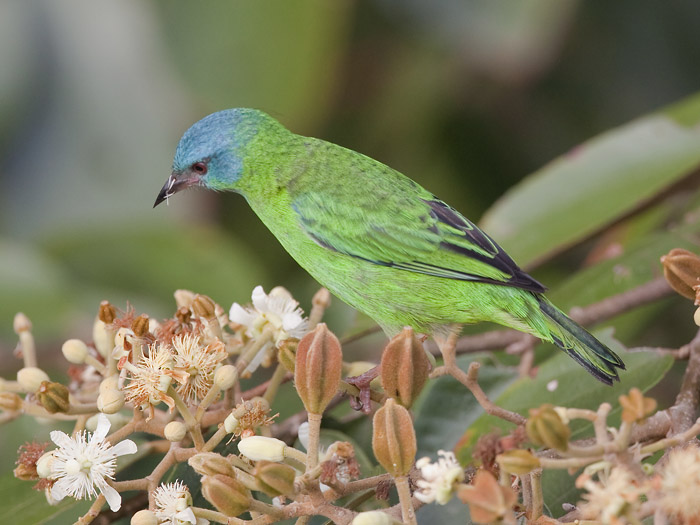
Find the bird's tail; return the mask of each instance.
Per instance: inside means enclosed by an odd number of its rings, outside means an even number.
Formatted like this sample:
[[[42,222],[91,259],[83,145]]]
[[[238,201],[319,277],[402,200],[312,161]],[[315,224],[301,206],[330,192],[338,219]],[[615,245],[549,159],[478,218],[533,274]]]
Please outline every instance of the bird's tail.
[[[619,380],[618,369],[624,370],[625,366],[621,358],[582,327],[572,320],[544,297],[538,293],[537,297],[541,311],[545,316],[554,343],[581,365],[598,380],[609,385],[615,380]]]

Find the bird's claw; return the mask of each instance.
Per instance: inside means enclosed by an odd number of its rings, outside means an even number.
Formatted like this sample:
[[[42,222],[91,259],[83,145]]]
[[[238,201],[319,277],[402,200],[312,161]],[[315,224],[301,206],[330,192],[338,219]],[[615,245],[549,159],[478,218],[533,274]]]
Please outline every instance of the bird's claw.
[[[366,414],[371,413],[371,389],[370,384],[380,373],[380,366],[376,366],[361,375],[346,378],[345,381],[349,384],[355,386],[359,391],[357,395],[350,398],[350,406],[357,411],[361,411]]]

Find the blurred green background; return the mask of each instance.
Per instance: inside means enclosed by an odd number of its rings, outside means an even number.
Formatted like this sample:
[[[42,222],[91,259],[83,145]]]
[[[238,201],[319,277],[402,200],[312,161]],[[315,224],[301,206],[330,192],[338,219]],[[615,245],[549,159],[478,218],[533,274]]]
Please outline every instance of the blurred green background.
[[[380,159],[415,179],[475,220],[517,180],[590,137],[695,91],[700,84],[698,25],[700,12],[692,2],[678,3],[533,0],[519,3],[497,0],[431,2],[386,0],[360,2],[315,0],[257,1],[80,1],[5,0],[0,5],[0,351],[6,357],[15,344],[11,316],[20,309],[32,318],[42,353],[67,336],[89,337],[89,326],[101,298],[161,317],[171,312],[173,290],[187,287],[210,295],[225,306],[246,300],[254,286],[284,284],[304,302],[316,286],[286,254],[238,196],[190,192],[153,211],[153,199],[166,178],[178,138],[190,124],[212,111],[238,106],[262,107],[297,132],[327,139]],[[2,360],[2,373],[14,370],[15,362]]]

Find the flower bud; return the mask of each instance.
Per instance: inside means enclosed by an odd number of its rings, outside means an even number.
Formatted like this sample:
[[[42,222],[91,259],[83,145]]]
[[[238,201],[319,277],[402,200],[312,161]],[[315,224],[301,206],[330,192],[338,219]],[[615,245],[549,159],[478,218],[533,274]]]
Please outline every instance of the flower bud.
[[[113,389],[105,389],[98,394],[97,403],[97,407],[99,411],[105,414],[114,414],[120,411],[124,407],[125,401],[125,394],[120,390],[115,388]]]
[[[528,437],[533,444],[538,445],[542,445],[564,451],[568,450],[568,441],[571,434],[571,430],[562,420],[559,415],[554,409],[552,405],[546,404],[537,409],[529,409],[530,416],[526,423],[526,430]]]
[[[195,295],[192,291],[183,289],[179,289],[174,292],[174,297],[178,308],[184,307],[188,309],[190,308],[193,302]]]
[[[496,461],[502,469],[509,473],[516,475],[524,475],[541,466],[538,458],[533,455],[530,451],[521,449],[512,449],[496,456]]]
[[[110,324],[113,323],[117,316],[116,308],[107,301],[102,301],[99,308],[98,315],[99,320],[106,324]]]
[[[42,369],[35,367],[24,367],[17,372],[17,381],[22,389],[26,392],[36,392],[44,381],[50,381],[49,377]]]
[[[276,497],[282,495],[294,495],[295,470],[290,466],[284,464],[267,461],[258,461],[255,470],[253,473],[260,483],[262,490],[271,497]]]
[[[295,375],[295,385],[298,393],[307,411],[314,414],[322,414],[328,404],[336,394],[340,382],[342,369],[342,353],[340,343],[336,336],[329,331],[325,323],[320,323],[314,330],[303,337],[300,341],[296,352]]]
[[[238,451],[252,461],[265,460],[275,462],[280,462],[284,460],[285,456],[285,450],[287,446],[284,442],[278,439],[264,436],[252,436],[241,440],[238,444]]]
[[[402,522],[396,520],[386,512],[376,510],[358,513],[353,520],[351,525],[400,525]]]
[[[406,476],[413,465],[417,448],[415,432],[410,414],[407,409],[395,402],[393,398],[389,398],[382,407],[375,414],[373,421],[373,432],[372,445],[375,456],[384,469],[394,477]]]
[[[217,510],[225,515],[230,517],[237,516],[248,510],[251,500],[251,496],[249,490],[240,482],[234,478],[218,474],[211,476],[203,476],[202,481],[202,493],[207,501],[213,505]]]
[[[131,325],[131,329],[137,337],[143,337],[149,333],[150,321],[147,315],[143,314],[137,317],[133,320]]]
[[[696,287],[700,282],[700,257],[693,253],[683,249],[676,248],[671,250],[667,255],[661,257],[661,262],[663,267],[664,275],[670,286],[679,294],[689,299],[694,300],[696,305],[699,304],[696,295]]]
[[[18,312],[14,317],[13,326],[14,332],[19,335],[22,332],[31,331],[32,327],[32,324],[28,317],[22,312]]]
[[[242,427],[241,428],[240,422],[232,412],[225,418],[224,423],[224,427],[227,433],[235,434],[240,432]]]
[[[235,472],[231,464],[227,459],[216,453],[212,452],[203,452],[194,455],[188,459],[188,463],[198,474],[212,476],[217,474],[230,477],[236,477]]]
[[[44,454],[38,459],[36,463],[36,467],[37,475],[41,478],[50,478],[52,474],[52,466],[55,460],[55,455],[54,457],[53,451]]]
[[[410,407],[418,396],[428,378],[430,370],[430,363],[422,344],[415,335],[412,328],[406,327],[388,343],[383,352],[381,363],[381,379],[383,388],[387,395],[392,397],[405,407]]]
[[[11,392],[0,392],[0,409],[7,411],[15,411],[19,410],[22,406],[23,402],[19,395],[15,393]]]
[[[166,439],[172,442],[178,442],[182,440],[185,436],[187,432],[187,428],[185,424],[181,422],[177,421],[172,421],[165,426],[164,430],[164,434]]]
[[[619,396],[619,402],[623,410],[621,417],[624,422],[631,423],[641,421],[650,415],[656,410],[657,404],[656,399],[644,397],[641,391],[637,388],[632,388],[627,396],[623,395]]]
[[[84,342],[78,339],[69,339],[62,344],[62,352],[66,360],[74,364],[83,364],[88,354],[88,347]]]
[[[227,390],[231,388],[236,384],[238,377],[238,373],[234,365],[224,365],[215,370],[213,383],[221,390]]]
[[[109,357],[114,347],[114,332],[108,329],[106,324],[98,318],[94,321],[92,334],[93,338],[93,342],[97,351],[102,357],[107,358]]]
[[[191,307],[195,316],[209,320],[216,320],[216,304],[210,297],[200,294],[196,294],[192,301]]]
[[[132,517],[130,521],[130,525],[158,525],[159,521],[155,513],[147,509],[142,509],[135,513]]]
[[[700,308],[697,308],[694,314],[694,321],[697,326],[700,326]]]
[[[69,391],[67,387],[57,382],[43,381],[36,393],[39,403],[44,407],[46,411],[53,414],[59,412],[64,413],[68,411],[70,407],[69,396]]]
[[[101,394],[106,391],[111,390],[118,389],[119,377],[116,373],[103,379],[99,386],[99,393]]]
[[[295,365],[296,353],[299,342],[299,340],[295,338],[289,338],[280,342],[278,346],[278,360],[288,372],[295,373]]]

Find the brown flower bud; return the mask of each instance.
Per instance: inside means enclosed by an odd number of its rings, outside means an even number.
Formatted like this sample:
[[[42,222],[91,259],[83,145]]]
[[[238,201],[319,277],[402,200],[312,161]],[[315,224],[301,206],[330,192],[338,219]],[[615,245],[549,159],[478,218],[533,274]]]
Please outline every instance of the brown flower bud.
[[[6,411],[15,411],[19,410],[22,406],[23,401],[18,394],[11,392],[0,392],[0,408]]]
[[[524,475],[541,466],[538,458],[533,455],[530,451],[521,449],[512,449],[496,456],[496,461],[502,469],[509,473],[517,475]]]
[[[571,434],[571,430],[562,420],[559,415],[554,409],[552,405],[546,404],[536,409],[529,409],[530,416],[526,423],[526,430],[528,437],[533,444],[540,445],[564,451],[568,450],[568,441]]]
[[[132,322],[131,328],[134,333],[137,337],[143,337],[149,333],[149,326],[150,322],[148,316],[144,314],[137,316]]]
[[[476,474],[471,485],[461,485],[457,493],[458,498],[464,503],[468,504],[472,523],[487,524],[501,521],[508,517],[512,517],[512,508],[517,498],[510,488],[499,485],[496,479],[490,472],[480,469]]]
[[[235,473],[231,464],[227,459],[216,453],[212,452],[203,452],[194,455],[188,459],[188,463],[198,474],[211,476],[216,475],[221,475],[229,477],[235,477]]]
[[[384,469],[394,477],[406,476],[413,465],[417,448],[415,432],[410,414],[407,409],[395,402],[393,398],[389,398],[383,407],[376,412],[373,421],[373,432],[372,445],[375,456]]]
[[[107,301],[102,301],[99,308],[98,317],[103,323],[108,324],[113,323],[117,316],[116,308]]]
[[[314,330],[303,337],[299,342],[296,354],[295,371],[295,385],[298,393],[308,413],[322,414],[328,404],[336,394],[340,382],[342,369],[342,353],[340,343],[336,336],[330,331],[324,323],[320,323]]]
[[[195,315],[208,320],[212,320],[216,319],[216,304],[211,298],[205,295],[195,294],[191,307]]]
[[[262,490],[271,497],[276,497],[282,495],[294,495],[295,470],[291,466],[279,463],[262,460],[257,462],[253,474],[259,482]]]
[[[57,382],[43,381],[36,393],[38,401],[49,413],[55,413],[59,412],[63,413],[67,412],[70,407],[69,396],[69,391],[67,387]]]
[[[219,474],[213,475],[206,475],[201,478],[202,493],[207,501],[213,505],[219,512],[231,517],[237,516],[248,510],[251,500],[251,496],[250,492],[241,482],[234,478]]]
[[[422,344],[415,335],[412,328],[406,327],[388,343],[383,352],[381,363],[381,377],[382,385],[387,395],[393,397],[401,404],[406,407],[410,407],[418,396],[428,378],[430,370],[430,363]]]
[[[278,360],[288,372],[295,373],[295,365],[296,353],[299,342],[299,340],[295,338],[290,338],[282,341],[278,346]]]
[[[629,423],[641,421],[650,415],[656,410],[657,404],[656,399],[644,397],[641,391],[637,388],[632,388],[627,396],[623,395],[619,396],[619,403],[623,409],[621,417],[623,421]]]
[[[700,283],[700,257],[693,253],[683,249],[676,248],[671,250],[668,254],[661,257],[661,262],[663,267],[664,275],[670,286],[679,294],[689,299],[694,300],[696,305],[700,304],[698,300],[696,288]]]

